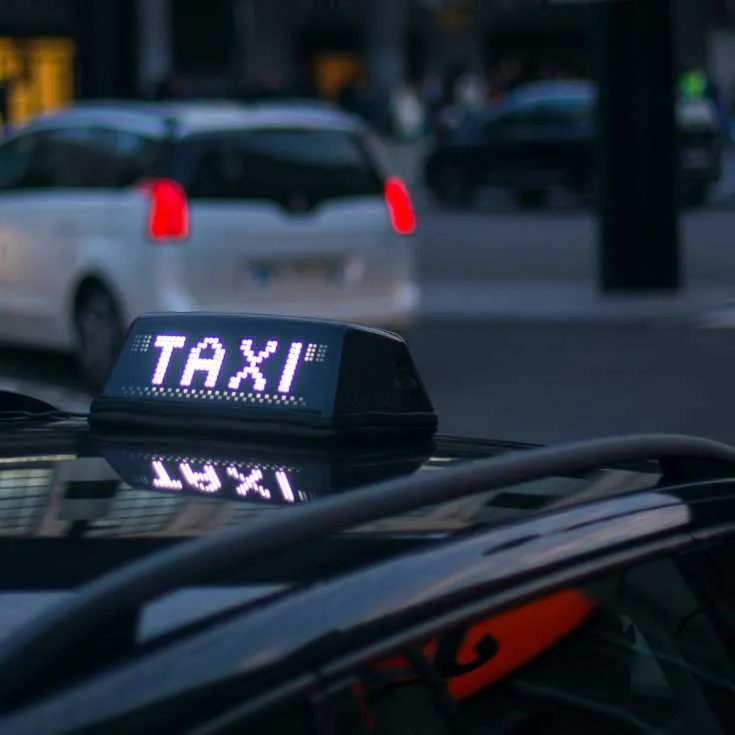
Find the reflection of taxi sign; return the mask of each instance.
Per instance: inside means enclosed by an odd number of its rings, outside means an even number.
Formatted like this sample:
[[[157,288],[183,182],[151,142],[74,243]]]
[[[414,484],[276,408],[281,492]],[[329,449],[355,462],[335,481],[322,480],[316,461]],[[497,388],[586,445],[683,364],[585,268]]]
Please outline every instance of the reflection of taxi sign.
[[[261,316],[198,314],[145,315],[134,322],[102,396],[92,402],[90,421],[98,426],[139,424],[148,429],[186,430],[189,424],[198,431],[207,430],[287,434],[295,432],[312,436],[332,437],[346,433],[432,435],[438,421],[405,342],[399,336],[382,330],[324,321]]]
[[[246,503],[261,506],[293,506],[355,487],[355,476],[365,485],[414,473],[427,459],[433,447],[432,441],[402,443],[391,442],[381,445],[375,442],[316,446],[312,443],[261,442],[257,439],[248,441],[241,439],[224,446],[220,440],[213,446],[202,446],[201,441],[184,447],[179,436],[169,443],[157,438],[152,452],[150,441],[132,441],[124,436],[103,439],[98,450],[106,463],[124,483],[133,488],[152,492]]]
[[[159,455],[137,456],[139,470],[133,481],[134,486],[167,492],[196,494],[213,497],[224,497],[252,502],[279,505],[290,505],[307,501],[309,496],[300,489],[301,484],[298,469],[293,467],[250,462],[244,463],[207,458],[180,457],[176,458]]]
[[[291,503],[297,502],[297,495],[293,488],[292,471],[285,467],[264,467],[259,465],[239,466],[231,462],[223,467],[217,467],[213,462],[205,462],[199,467],[189,461],[169,462],[163,457],[157,457],[150,460],[153,489],[178,492],[187,489],[208,495],[219,494],[228,486],[232,487],[235,495],[244,499]],[[306,499],[301,494],[298,499]]]

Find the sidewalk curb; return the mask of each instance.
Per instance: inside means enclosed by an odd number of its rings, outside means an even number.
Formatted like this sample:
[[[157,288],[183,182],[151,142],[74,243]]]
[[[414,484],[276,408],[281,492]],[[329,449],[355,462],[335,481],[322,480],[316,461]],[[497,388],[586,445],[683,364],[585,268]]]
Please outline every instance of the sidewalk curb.
[[[735,290],[720,294],[708,292],[687,292],[670,296],[604,296],[587,284],[558,284],[530,283],[504,284],[427,283],[422,286],[420,321],[469,321],[500,322],[626,326],[667,325],[705,327],[720,308],[735,301]],[[732,325],[735,329],[735,307],[731,307]]]
[[[699,323],[700,328],[705,329],[735,329],[735,305],[727,305],[709,310],[700,316]]]

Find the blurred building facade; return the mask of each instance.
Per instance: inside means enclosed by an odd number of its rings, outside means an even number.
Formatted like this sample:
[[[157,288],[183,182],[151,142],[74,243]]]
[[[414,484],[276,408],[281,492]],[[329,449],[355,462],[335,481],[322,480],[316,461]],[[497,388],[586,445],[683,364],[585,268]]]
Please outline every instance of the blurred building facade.
[[[5,123],[24,119],[40,111],[65,104],[74,96],[75,54],[75,15],[72,3],[61,0],[3,0],[0,4],[0,122]]]
[[[36,114],[68,104],[75,98],[95,96],[99,94],[120,95],[135,94],[137,81],[130,72],[137,62],[137,27],[133,11],[135,0],[1,0],[0,5],[0,123],[18,123]]]
[[[0,117],[18,119],[65,103],[74,97],[150,97],[167,81],[183,96],[229,94],[235,86],[261,83],[264,79],[300,90],[315,88],[324,96],[333,96],[346,80],[363,74],[379,92],[407,80],[417,81],[430,69],[446,73],[471,67],[490,69],[508,60],[520,63],[529,76],[555,69],[581,74],[591,73],[594,65],[594,3],[579,2],[559,4],[558,0],[206,0],[4,0],[0,4]],[[683,67],[708,67],[726,88],[735,87],[735,0],[673,0],[678,24],[678,63]]]
[[[201,0],[138,0],[140,46],[139,89],[143,95],[169,73],[178,78],[182,89],[193,93],[226,88],[234,75],[241,84],[267,76],[284,84],[300,86],[316,85],[324,95],[332,96],[345,80],[364,72],[380,90],[407,79],[418,80],[428,69],[450,70],[462,68],[497,65],[508,59],[519,60],[530,75],[552,68],[567,68],[577,74],[592,73],[594,65],[594,3],[562,3],[558,0],[256,0],[208,0],[206,16],[201,13]],[[683,67],[714,67],[722,75],[735,29],[735,0],[673,0],[678,30],[678,63]]]

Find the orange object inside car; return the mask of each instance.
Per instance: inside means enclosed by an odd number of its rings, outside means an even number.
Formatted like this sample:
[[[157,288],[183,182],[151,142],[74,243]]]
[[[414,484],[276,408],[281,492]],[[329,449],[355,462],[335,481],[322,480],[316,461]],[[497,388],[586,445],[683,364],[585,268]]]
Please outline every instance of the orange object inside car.
[[[449,691],[453,698],[462,700],[472,696],[508,675],[546,651],[585,622],[595,607],[595,603],[581,591],[571,589],[560,591],[475,623],[462,632],[451,647],[452,659],[448,660],[442,654],[442,637],[436,637],[423,647],[424,656],[444,673]],[[400,655],[376,663],[375,667],[394,681],[406,681],[414,679],[409,662]]]

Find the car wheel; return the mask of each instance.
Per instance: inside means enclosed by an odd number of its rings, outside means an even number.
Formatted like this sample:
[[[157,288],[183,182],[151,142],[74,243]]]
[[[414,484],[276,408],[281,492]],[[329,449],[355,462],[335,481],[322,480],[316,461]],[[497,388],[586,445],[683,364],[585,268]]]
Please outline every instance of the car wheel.
[[[446,163],[439,168],[435,179],[436,183],[434,189],[438,199],[442,204],[452,207],[467,207],[473,204],[476,192],[475,188],[470,179],[470,174],[460,164]]]
[[[76,356],[83,381],[86,388],[94,393],[101,390],[116,360],[124,335],[124,330],[119,310],[112,296],[103,287],[95,286],[82,291],[77,300],[74,315],[74,322],[76,337]]]
[[[536,209],[545,207],[548,203],[548,192],[543,189],[520,189],[515,191],[515,199],[517,206],[523,209]]]

